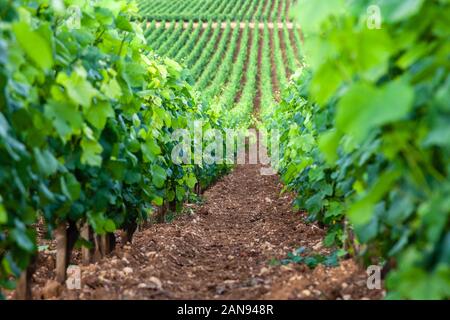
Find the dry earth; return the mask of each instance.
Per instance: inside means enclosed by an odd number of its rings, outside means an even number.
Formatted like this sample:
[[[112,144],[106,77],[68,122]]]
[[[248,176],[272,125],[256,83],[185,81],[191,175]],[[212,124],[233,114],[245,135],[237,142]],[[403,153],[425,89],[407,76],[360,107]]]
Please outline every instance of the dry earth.
[[[136,234],[132,243],[118,247],[114,253],[97,263],[81,267],[82,290],[69,290],[53,282],[54,252],[48,250],[40,254],[38,270],[34,277],[33,292],[35,298],[84,299],[374,299],[382,297],[382,292],[366,289],[366,273],[351,260],[342,261],[340,266],[335,268],[320,266],[313,270],[303,265],[294,264],[286,265],[269,263],[284,258],[287,253],[303,246],[317,253],[327,253],[328,249],[322,247],[322,240],[325,232],[315,224],[305,224],[303,213],[294,213],[291,208],[292,194],[279,194],[282,187],[276,175],[266,176],[260,175],[260,165],[241,165],[205,192],[203,205],[187,205],[186,211],[190,212],[167,224],[155,224]]]

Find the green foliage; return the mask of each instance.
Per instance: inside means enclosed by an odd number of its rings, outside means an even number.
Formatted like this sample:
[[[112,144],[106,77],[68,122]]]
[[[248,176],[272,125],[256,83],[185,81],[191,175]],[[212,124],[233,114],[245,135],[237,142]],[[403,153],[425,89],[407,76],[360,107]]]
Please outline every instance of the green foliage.
[[[272,79],[271,68],[271,63],[270,54],[271,50],[270,45],[270,32],[267,23],[264,26],[262,37],[263,37],[262,43],[261,72],[261,78],[260,82],[261,98],[260,114],[263,119],[265,115],[273,109],[271,109],[275,103],[273,95]]]
[[[226,27],[221,36],[220,41],[217,45],[217,41],[211,40],[206,48],[204,48],[204,52],[202,56],[204,61],[199,61],[192,70],[194,76],[196,76],[194,68],[197,68],[197,80],[195,84],[194,89],[200,89],[205,87],[211,79],[217,72],[219,66],[223,63],[228,61],[223,59],[228,45],[231,47],[236,44],[239,29],[235,28],[233,32],[231,39],[230,37],[231,31],[231,27],[229,21]],[[232,51],[227,51],[227,54],[232,58]],[[206,100],[209,101],[209,97],[205,97]],[[202,70],[200,75],[200,70]]]
[[[243,21],[264,21],[279,20],[286,21],[286,6],[287,0],[242,0],[228,1],[206,0],[177,0],[171,1],[149,0],[138,0],[140,10],[143,17],[156,20],[207,20],[224,21],[228,20]]]
[[[172,58],[179,52],[182,47],[186,42],[192,35],[193,29],[193,23],[195,23],[191,20],[188,25],[184,30],[181,36],[172,44],[171,45],[170,49],[167,51],[166,56]]]
[[[259,36],[260,34],[259,28],[254,28],[252,32],[249,55],[247,63],[246,76],[246,80],[238,101],[232,108],[226,108],[230,110],[229,120],[227,125],[231,127],[239,127],[248,128],[252,120],[251,117],[253,110],[254,100],[257,90],[258,59]]]
[[[42,215],[50,233],[58,223],[70,220],[74,222],[88,221],[97,234],[109,233],[131,222],[141,222],[157,206],[169,201],[181,202],[187,199],[198,180],[205,183],[203,176],[206,171],[210,180],[226,170],[226,166],[199,166],[172,163],[171,153],[174,143],[170,134],[177,129],[188,129],[193,120],[204,120],[210,128],[221,128],[216,116],[197,101],[187,79],[187,72],[173,60],[159,58],[150,51],[140,24],[132,22],[136,9],[133,4],[122,1],[101,1],[94,4],[68,0],[64,1],[64,6],[81,5],[79,27],[70,12],[53,6],[54,2],[15,0],[0,4],[0,154],[0,286],[10,286],[9,279],[18,277],[37,250],[35,224],[38,215]]]
[[[281,260],[281,265],[286,265],[291,263],[304,264],[311,268],[314,268],[320,264],[329,267],[335,267],[339,265],[339,259],[343,254],[340,250],[336,250],[331,253],[327,255],[318,254],[310,251],[304,247],[300,247],[293,252],[289,252],[286,258]]]
[[[286,74],[286,70],[283,58],[281,49],[279,29],[277,25],[274,26],[276,27],[272,30],[273,46],[273,50],[274,60],[278,81],[280,85],[280,90],[285,88],[287,85],[288,79],[288,75]]]
[[[221,51],[224,47],[224,43],[226,43],[229,35],[231,31],[230,25],[228,23],[227,26],[223,32],[222,32],[221,28],[217,27],[215,29],[208,41],[204,46],[199,45],[197,48],[202,50],[199,50],[199,55],[194,54],[191,59],[186,62],[192,65],[191,72],[194,79],[198,80],[200,76],[203,72],[212,59],[213,53],[217,52],[220,56]],[[220,41],[218,40],[220,36]]]
[[[450,298],[450,201],[450,145],[449,132],[450,114],[449,102],[450,2],[438,0],[416,1],[304,1],[298,3],[299,20],[306,32],[304,52],[308,68],[292,80],[275,112],[265,119],[267,126],[278,129],[282,132],[280,172],[287,187],[299,193],[295,205],[308,211],[312,220],[318,220],[330,226],[326,244],[349,245],[351,252],[363,256],[368,264],[396,260],[396,268],[389,273],[387,280],[388,298],[431,299]],[[382,17],[381,29],[368,29],[366,8],[373,3],[380,6]],[[350,236],[356,234],[356,243]],[[347,220],[352,224],[344,228]]]
[[[222,93],[217,101],[212,102],[221,110],[228,110],[233,107],[235,100],[237,94],[240,88],[241,80],[243,76],[244,65],[247,58],[247,54],[251,31],[249,25],[247,24],[242,32],[239,52],[237,52],[237,56],[232,67],[231,72],[229,76],[228,81],[225,85]]]
[[[208,24],[207,28],[203,31],[202,35],[199,39],[194,48],[187,56],[185,60],[187,66],[195,66],[195,65],[199,60],[203,52],[203,50],[207,45],[209,42],[210,38],[215,39],[219,36],[220,30],[220,28],[215,28],[214,30],[212,26],[213,22],[211,20]]]
[[[201,77],[196,84],[198,88],[204,88],[205,90],[203,96],[206,100],[210,101],[218,93],[226,82],[230,75],[230,71],[233,66],[233,58],[236,53],[238,41],[239,33],[240,32],[239,28],[234,28],[231,38],[227,46],[225,42],[226,51],[224,52],[222,57],[219,55],[215,55],[216,59],[209,64],[207,70],[205,70]]]

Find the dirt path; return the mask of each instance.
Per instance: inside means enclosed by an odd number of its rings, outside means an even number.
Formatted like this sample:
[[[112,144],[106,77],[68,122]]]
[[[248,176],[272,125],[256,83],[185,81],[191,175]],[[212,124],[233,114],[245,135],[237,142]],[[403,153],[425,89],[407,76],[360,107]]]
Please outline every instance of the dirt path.
[[[118,248],[112,255],[95,264],[81,267],[82,290],[58,289],[46,286],[37,279],[33,289],[35,298],[49,297],[53,294],[62,299],[299,299],[328,299],[377,298],[381,293],[366,290],[365,273],[350,260],[342,262],[341,267],[327,268],[320,266],[313,270],[303,265],[282,265],[269,263],[286,257],[286,253],[302,246],[318,252],[326,252],[321,243],[325,232],[313,224],[306,225],[303,221],[304,216],[291,210],[292,196],[288,194],[280,195],[281,186],[277,177],[260,175],[260,165],[241,165],[204,193],[204,205],[188,205],[187,209],[192,214],[185,214],[171,223],[152,225],[147,229],[136,234],[132,243]],[[43,274],[49,276],[46,265],[50,265],[53,256],[41,257],[48,263],[41,266],[34,278]]]

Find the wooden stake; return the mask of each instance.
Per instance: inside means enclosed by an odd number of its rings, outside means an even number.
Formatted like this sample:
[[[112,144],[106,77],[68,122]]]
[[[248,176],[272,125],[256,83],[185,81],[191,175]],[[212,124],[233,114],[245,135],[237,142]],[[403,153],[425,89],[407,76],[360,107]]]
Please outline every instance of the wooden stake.
[[[100,236],[101,242],[101,249],[102,257],[105,257],[109,252],[110,248],[109,243],[108,234],[107,234]]]
[[[17,283],[17,286],[15,292],[15,299],[18,300],[28,300],[32,298],[31,295],[31,290],[30,285],[28,281],[27,270],[23,271]]]
[[[158,211],[156,219],[158,223],[164,223],[165,221],[165,217],[167,210],[168,206],[167,202],[163,202],[165,203],[160,207],[159,206]]]
[[[194,190],[197,195],[200,196],[202,191],[201,188],[200,182],[199,184],[198,182],[195,186]]]
[[[98,261],[102,258],[101,245],[101,241],[100,236],[96,235],[94,235],[94,239],[95,247],[94,252],[93,259],[96,263]]]
[[[82,262],[84,265],[88,265],[91,261],[92,257],[91,253],[92,249],[88,248],[83,246],[81,250],[82,252]],[[81,230],[81,236],[84,240],[89,241],[91,241],[91,234],[89,225],[86,221],[83,226]]]
[[[36,262],[37,258],[38,257],[35,256],[31,257],[29,265],[26,270],[23,271],[20,276],[19,280],[17,281],[17,285],[14,298],[17,300],[31,300],[32,298],[32,292],[31,288],[32,276],[34,273],[36,269]]]
[[[59,283],[63,283],[66,279],[67,254],[67,234],[66,223],[65,222],[58,224],[56,231],[56,271],[55,269],[56,275],[56,279]]]

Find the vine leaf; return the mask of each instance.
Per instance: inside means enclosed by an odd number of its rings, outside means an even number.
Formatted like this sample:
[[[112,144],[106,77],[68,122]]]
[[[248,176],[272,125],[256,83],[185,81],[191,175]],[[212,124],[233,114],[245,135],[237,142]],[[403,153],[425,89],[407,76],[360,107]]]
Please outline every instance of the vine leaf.
[[[336,118],[336,124],[337,128],[350,135],[358,142],[364,141],[370,131],[375,128],[401,119],[405,117],[412,107],[414,92],[410,86],[399,79],[379,88],[369,84],[363,83],[354,84],[341,99],[338,104]]]
[[[53,57],[50,42],[36,31],[32,29],[30,25],[24,22],[19,22],[12,25],[14,33],[19,44],[34,63],[44,70],[49,70],[53,65]]]
[[[162,188],[164,185],[165,181],[167,177],[166,171],[161,167],[158,165],[153,165],[152,168],[152,181],[154,185],[158,188]]]

